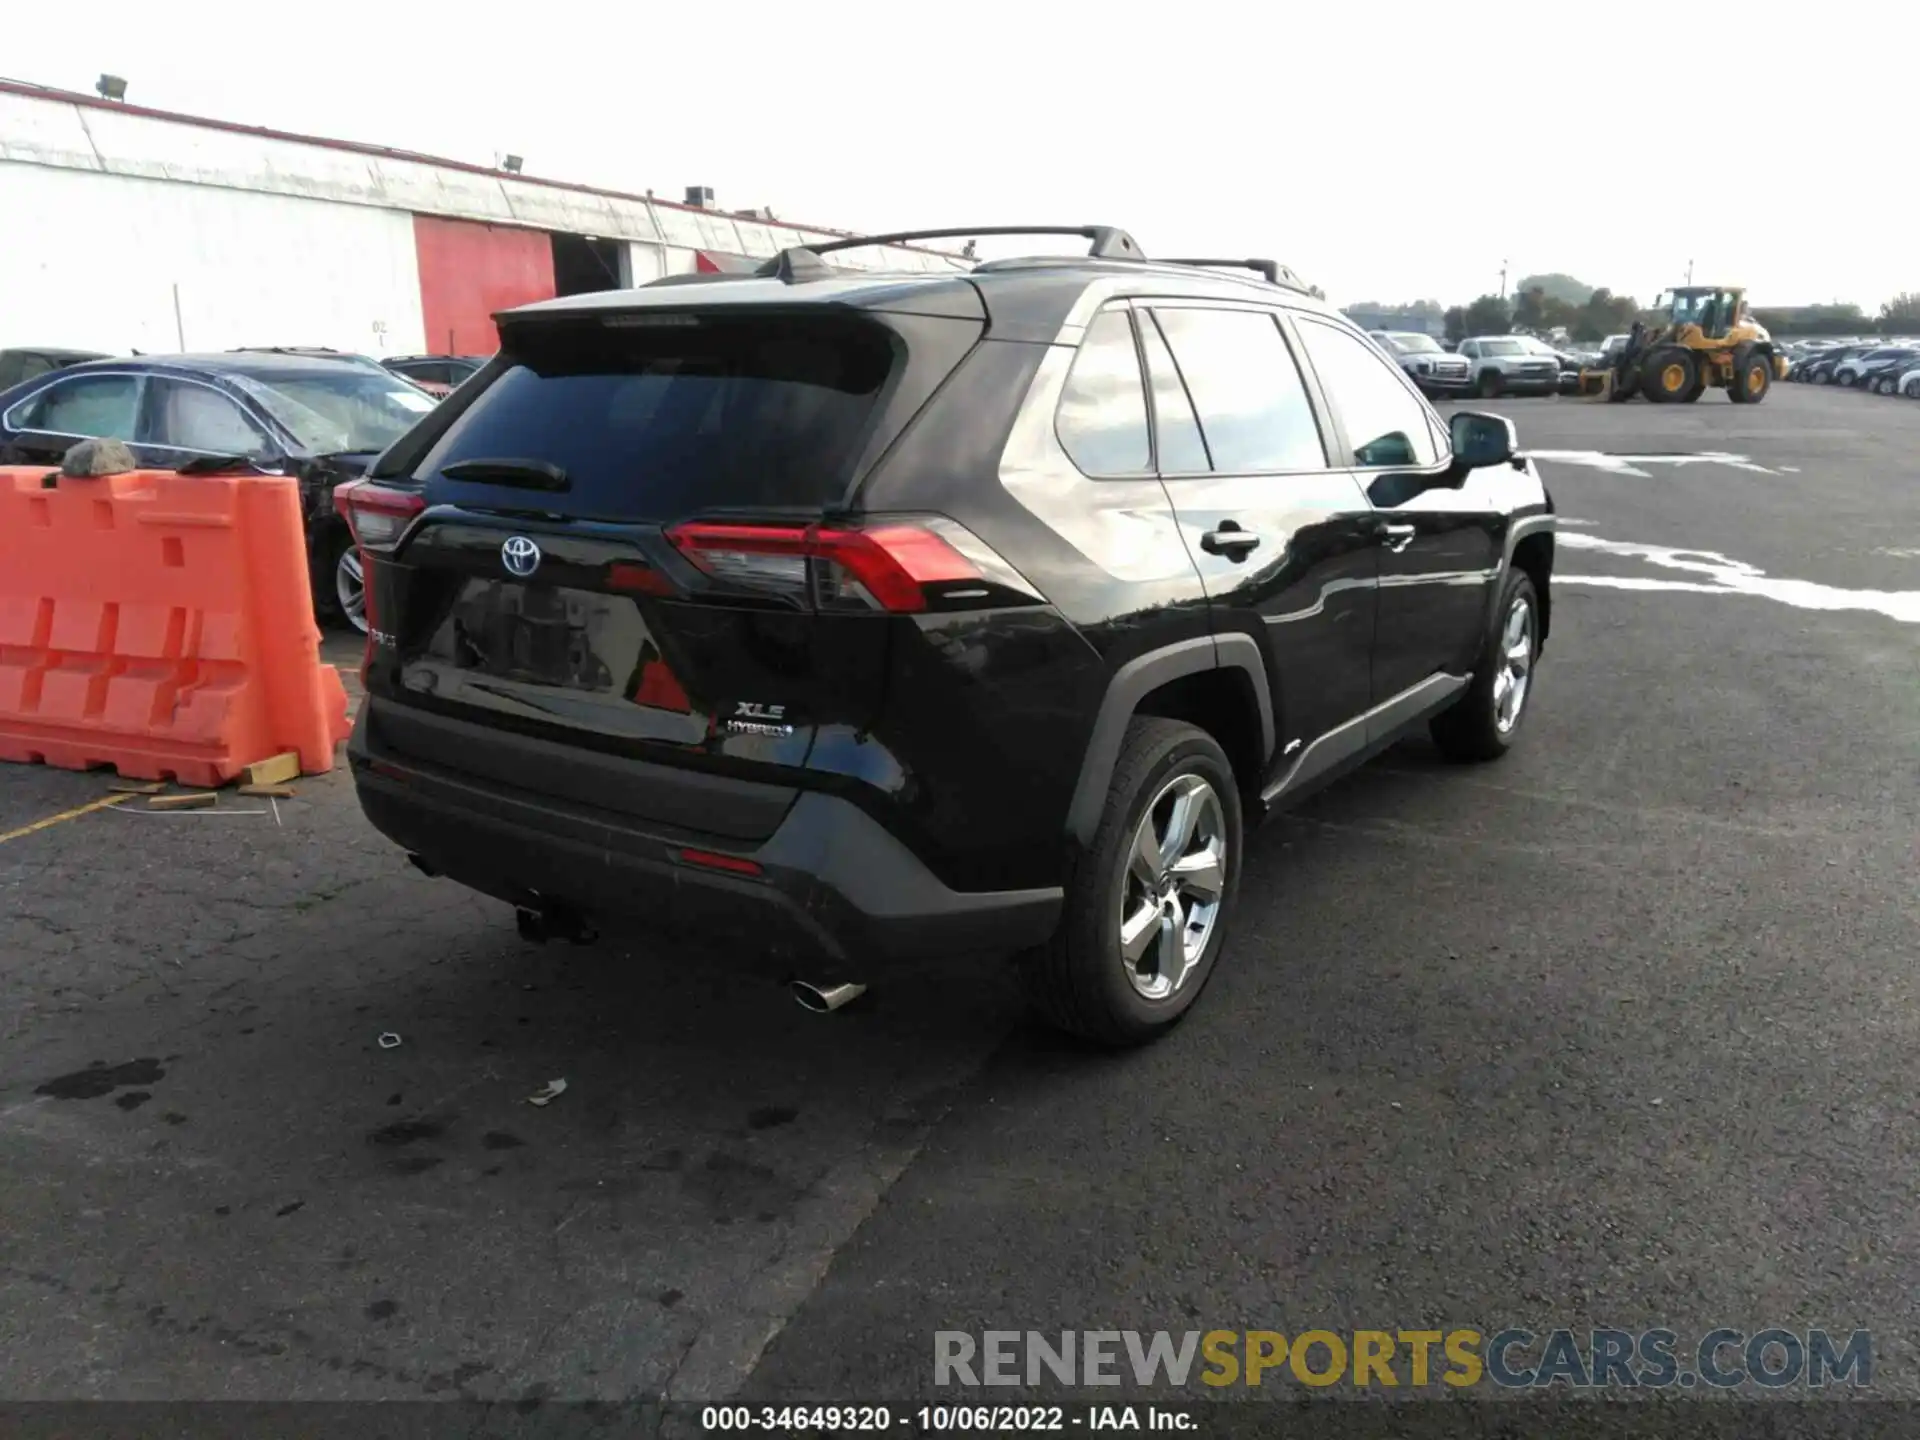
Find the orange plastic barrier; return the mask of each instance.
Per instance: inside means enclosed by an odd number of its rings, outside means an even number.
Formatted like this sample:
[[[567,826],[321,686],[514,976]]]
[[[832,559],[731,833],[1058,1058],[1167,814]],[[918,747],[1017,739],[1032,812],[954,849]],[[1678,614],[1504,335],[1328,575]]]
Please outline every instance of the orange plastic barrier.
[[[289,478],[140,471],[102,478],[65,478],[48,489],[46,467],[0,467],[0,759],[80,769],[111,765],[125,776],[211,786],[231,781],[248,763],[296,750],[304,773],[327,772],[348,729],[346,696],[336,669],[319,661],[297,482]]]

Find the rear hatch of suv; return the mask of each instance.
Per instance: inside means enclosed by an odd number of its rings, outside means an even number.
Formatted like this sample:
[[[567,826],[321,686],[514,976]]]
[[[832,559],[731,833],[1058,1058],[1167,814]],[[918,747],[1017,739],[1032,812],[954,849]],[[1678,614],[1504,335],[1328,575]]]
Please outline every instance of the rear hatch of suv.
[[[817,738],[835,730],[858,735],[882,707],[894,619],[925,604],[925,589],[975,576],[936,521],[857,527],[845,508],[854,486],[980,337],[986,317],[970,284],[900,285],[899,309],[822,302],[752,305],[693,296],[672,305],[640,291],[633,304],[504,316],[500,357],[383,461],[349,504],[370,566],[369,722],[382,746],[423,764],[613,816],[752,843],[770,835],[794,800]]]

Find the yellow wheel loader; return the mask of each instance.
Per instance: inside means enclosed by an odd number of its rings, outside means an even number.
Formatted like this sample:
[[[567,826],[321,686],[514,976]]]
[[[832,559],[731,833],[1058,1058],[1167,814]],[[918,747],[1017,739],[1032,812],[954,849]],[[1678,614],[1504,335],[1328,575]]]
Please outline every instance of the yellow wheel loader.
[[[1689,286],[1664,293],[1654,307],[1666,318],[1652,325],[1637,322],[1622,349],[1604,365],[1581,370],[1580,395],[1591,399],[1621,402],[1638,395],[1657,403],[1692,403],[1709,387],[1723,389],[1734,403],[1759,403],[1776,380],[1785,378],[1788,361],[1776,350],[1767,331],[1749,316],[1742,287]]]

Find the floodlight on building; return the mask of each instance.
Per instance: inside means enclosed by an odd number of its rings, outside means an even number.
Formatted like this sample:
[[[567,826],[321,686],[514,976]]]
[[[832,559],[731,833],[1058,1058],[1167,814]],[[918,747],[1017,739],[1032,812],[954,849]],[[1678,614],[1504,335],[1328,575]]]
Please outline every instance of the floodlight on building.
[[[123,77],[103,73],[96,84],[96,89],[102,98],[112,101],[125,101],[127,82]]]

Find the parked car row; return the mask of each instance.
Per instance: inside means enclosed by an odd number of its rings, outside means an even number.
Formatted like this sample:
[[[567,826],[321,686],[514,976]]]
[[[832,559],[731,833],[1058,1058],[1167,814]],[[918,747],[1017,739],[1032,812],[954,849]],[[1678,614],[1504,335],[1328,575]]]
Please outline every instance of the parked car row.
[[[1374,331],[1369,333],[1429,398],[1469,395],[1491,398],[1506,395],[1548,395],[1577,392],[1580,368],[1593,358],[1558,349],[1532,336],[1514,334],[1465,338],[1449,350],[1429,335],[1404,332]]]
[[[1887,343],[1876,341],[1831,344],[1809,344],[1792,353],[1787,378],[1791,381],[1859,389],[1882,395],[1897,395],[1920,400],[1920,342]]]
[[[108,356],[90,352],[44,348],[0,351],[0,378],[13,377],[0,391],[0,463],[57,465],[69,447],[85,438],[115,438],[128,444],[139,464],[166,469],[197,460],[232,458],[299,479],[316,616],[367,629],[362,565],[350,531],[333,506],[333,488],[362,475],[375,457],[485,363],[485,357],[397,357],[386,361],[315,347],[261,347],[210,354]]]

